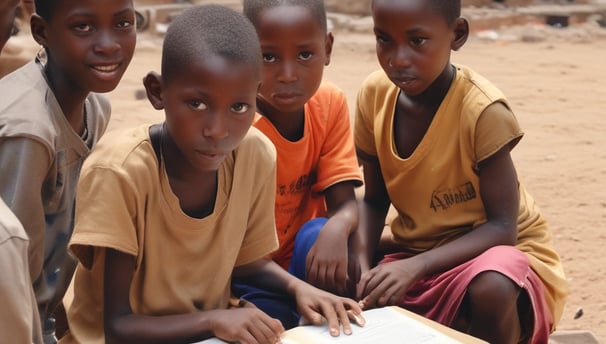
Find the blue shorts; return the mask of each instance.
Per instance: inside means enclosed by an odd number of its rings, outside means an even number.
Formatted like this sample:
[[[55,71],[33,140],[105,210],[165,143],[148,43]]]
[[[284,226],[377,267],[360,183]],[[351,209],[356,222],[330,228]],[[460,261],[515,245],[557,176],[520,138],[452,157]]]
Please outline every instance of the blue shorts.
[[[237,296],[251,302],[268,315],[281,321],[285,329],[289,329],[299,325],[300,315],[297,310],[296,301],[288,294],[265,290],[246,283],[232,283],[232,292]],[[321,230],[328,219],[326,218],[315,218],[305,223],[299,230],[295,238],[293,254],[288,271],[293,275],[302,280],[306,281],[306,259],[309,251],[316,241]]]

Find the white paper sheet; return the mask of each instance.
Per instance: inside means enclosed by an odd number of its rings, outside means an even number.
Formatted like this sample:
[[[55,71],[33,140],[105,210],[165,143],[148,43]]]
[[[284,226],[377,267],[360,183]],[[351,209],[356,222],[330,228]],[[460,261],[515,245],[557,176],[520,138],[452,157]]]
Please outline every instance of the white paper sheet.
[[[391,308],[379,308],[366,311],[363,314],[366,321],[366,326],[360,327],[354,325],[352,329],[352,335],[346,335],[342,334],[338,337],[334,337],[330,336],[327,326],[306,326],[295,329],[301,333],[305,332],[305,337],[313,341],[309,343],[320,344],[331,344],[335,343],[344,344],[394,343],[419,344],[455,344],[460,342],[450,338],[438,331]],[[303,344],[290,339],[283,339],[282,344]]]
[[[369,310],[363,313],[366,323],[364,327],[353,325],[351,335],[342,334],[338,337],[331,337],[327,326],[301,326],[286,332],[292,334],[296,331],[297,335],[289,335],[281,340],[283,344],[371,344],[375,343],[380,344],[398,343],[415,344],[460,344],[462,343],[447,336],[425,324],[407,316],[389,307]],[[195,344],[222,344],[227,343],[216,338],[212,338]],[[299,336],[305,336],[305,343],[290,338]]]

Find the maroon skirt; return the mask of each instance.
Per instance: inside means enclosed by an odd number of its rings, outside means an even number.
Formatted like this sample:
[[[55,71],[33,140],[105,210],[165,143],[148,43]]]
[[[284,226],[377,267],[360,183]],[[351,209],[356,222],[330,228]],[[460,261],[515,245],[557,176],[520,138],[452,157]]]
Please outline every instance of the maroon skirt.
[[[534,322],[531,343],[547,343],[551,328],[553,324],[553,317],[545,300],[542,282],[538,276],[531,268],[527,256],[513,246],[495,246],[473,259],[442,273],[420,280],[408,290],[400,305],[402,307],[447,326],[451,326],[471,280],[480,273],[487,271],[497,271],[509,278],[521,288],[527,292],[532,305]],[[408,258],[411,254],[405,253],[397,253],[385,256],[380,264]]]

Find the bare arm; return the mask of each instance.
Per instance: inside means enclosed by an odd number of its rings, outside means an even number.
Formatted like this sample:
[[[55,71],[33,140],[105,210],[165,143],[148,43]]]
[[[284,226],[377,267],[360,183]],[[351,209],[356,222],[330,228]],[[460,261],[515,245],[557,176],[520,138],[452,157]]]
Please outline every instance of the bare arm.
[[[322,289],[343,295],[347,295],[346,286],[347,282],[351,277],[357,282],[358,276],[348,276],[348,244],[350,236],[356,231],[358,223],[358,211],[355,198],[354,183],[345,181],[334,185],[326,189],[324,193],[327,205],[329,218],[308,255],[306,261],[307,281],[312,284]]]
[[[104,316],[105,334],[107,343],[187,343],[197,341],[215,336],[225,340],[243,343],[276,343],[283,329],[279,321],[270,318],[257,309],[251,308],[203,311],[185,314],[160,316],[151,316],[134,314],[130,306],[129,297],[129,291],[135,268],[135,259],[131,256],[112,249],[106,249],[104,288]]]
[[[358,230],[353,243],[354,252],[359,258],[362,273],[367,272],[371,268],[378,244],[385,225],[385,220],[389,209],[390,201],[384,182],[379,163],[376,157],[369,155],[358,149],[357,153],[363,169],[365,190],[363,199],[359,201],[359,210],[360,214]]]

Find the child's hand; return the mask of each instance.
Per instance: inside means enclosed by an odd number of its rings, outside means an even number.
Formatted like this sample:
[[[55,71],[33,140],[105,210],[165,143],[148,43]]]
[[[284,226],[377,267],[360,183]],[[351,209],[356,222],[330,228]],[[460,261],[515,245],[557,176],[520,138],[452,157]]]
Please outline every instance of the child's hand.
[[[357,288],[357,298],[361,300],[360,304],[363,309],[393,305],[399,305],[408,288],[417,280],[422,276],[422,266],[418,264],[416,260],[409,259],[387,263],[378,265],[378,266],[363,274]]]
[[[270,317],[255,307],[245,307],[226,310],[221,310],[217,311],[213,314],[211,327],[214,335],[218,338],[230,342],[238,342],[244,344],[273,344],[280,343],[280,336],[284,329],[280,321]]]
[[[361,309],[356,301],[351,299],[337,296],[306,284],[306,287],[300,289],[295,294],[299,311],[303,318],[316,325],[321,324],[326,318],[331,335],[337,337],[340,333],[340,324],[343,328],[343,333],[348,335],[352,333],[351,325],[351,321],[360,326],[365,326],[365,320],[361,314]]]
[[[315,243],[310,250],[307,256],[306,263],[306,274],[307,282],[321,289],[341,295],[347,295],[348,269],[348,229],[344,223],[329,220],[322,229]]]

